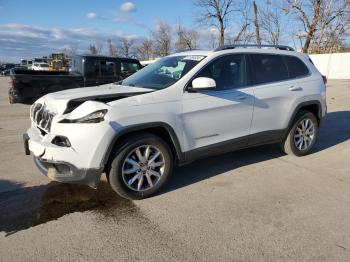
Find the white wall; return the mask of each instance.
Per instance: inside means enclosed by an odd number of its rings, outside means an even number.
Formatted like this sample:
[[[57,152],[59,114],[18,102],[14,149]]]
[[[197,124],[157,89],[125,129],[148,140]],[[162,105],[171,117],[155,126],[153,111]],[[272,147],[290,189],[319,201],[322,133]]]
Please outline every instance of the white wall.
[[[322,74],[327,76],[328,79],[350,79],[350,53],[334,53],[332,54],[321,54],[309,55],[315,65]]]

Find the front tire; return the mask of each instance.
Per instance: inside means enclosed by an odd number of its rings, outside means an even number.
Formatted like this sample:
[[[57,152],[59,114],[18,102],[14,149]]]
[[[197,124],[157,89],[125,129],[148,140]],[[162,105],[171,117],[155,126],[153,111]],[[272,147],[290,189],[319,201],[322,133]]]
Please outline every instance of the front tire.
[[[172,173],[173,165],[173,158],[172,153],[169,147],[160,137],[147,133],[142,133],[135,136],[125,139],[122,144],[118,145],[118,149],[112,154],[112,160],[108,174],[108,180],[113,190],[121,196],[130,200],[143,199],[149,197],[156,193],[166,182]]]
[[[309,153],[313,147],[316,141],[318,133],[318,122],[315,116],[311,112],[305,111],[300,111],[297,115],[293,124],[289,131],[287,136],[282,143],[281,146],[283,152],[297,156],[303,156]]]

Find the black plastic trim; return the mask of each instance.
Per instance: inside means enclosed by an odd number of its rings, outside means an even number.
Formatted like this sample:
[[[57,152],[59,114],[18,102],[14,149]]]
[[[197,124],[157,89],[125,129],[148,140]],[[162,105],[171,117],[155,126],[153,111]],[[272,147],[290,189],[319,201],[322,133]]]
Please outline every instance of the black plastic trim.
[[[280,129],[282,130],[273,130],[260,132],[249,136],[248,147],[250,147],[268,144],[277,143],[281,142],[283,138],[286,131],[285,129]]]
[[[185,157],[185,162],[191,162],[195,160],[211,156],[225,153],[241,149],[246,148],[248,144],[248,136],[238,138],[227,141],[225,141],[211,145],[206,146],[194,149],[194,150],[187,151],[184,153]]]
[[[303,102],[298,105],[295,109],[289,121],[287,131],[286,129],[287,133],[292,125],[293,125],[295,117],[302,107],[314,105],[317,105],[318,107],[318,114],[317,116],[320,122],[319,125],[321,124],[323,118],[322,115],[322,107],[320,101],[316,100],[311,100],[309,101]]]
[[[282,140],[285,133],[284,129],[280,130],[273,130],[261,132],[254,134],[218,143],[211,145],[206,146],[185,152],[185,158],[186,162],[185,163],[194,161],[195,160],[207,157],[225,153],[235,151],[260,145],[269,144],[280,143]]]
[[[290,51],[295,51],[292,47],[284,45],[278,45],[256,44],[235,44],[231,45],[224,45],[220,46],[213,51],[216,52],[224,50],[240,48],[254,47],[259,48],[273,48],[281,50]]]
[[[25,133],[24,135],[23,133],[23,137],[24,149],[25,155],[30,155],[29,144],[29,137],[27,133]]]
[[[104,167],[107,164],[112,151],[116,144],[119,138],[124,135],[130,133],[137,131],[143,131],[152,128],[164,128],[168,133],[171,139],[176,152],[177,158],[179,162],[183,162],[184,160],[184,155],[182,152],[181,147],[179,141],[175,132],[171,126],[163,122],[150,122],[152,123],[139,124],[130,126],[123,129],[119,132],[116,135],[113,139],[107,150],[105,154],[102,163]]]

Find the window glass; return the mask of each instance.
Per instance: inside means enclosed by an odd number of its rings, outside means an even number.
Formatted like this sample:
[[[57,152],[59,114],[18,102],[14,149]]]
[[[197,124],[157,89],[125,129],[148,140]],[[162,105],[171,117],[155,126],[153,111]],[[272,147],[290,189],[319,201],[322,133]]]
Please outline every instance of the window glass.
[[[289,56],[285,56],[285,60],[288,68],[290,78],[294,78],[304,76],[309,74],[309,71],[305,64],[298,58],[297,57]]]
[[[115,74],[115,63],[110,61],[101,60],[100,62],[101,74],[103,76],[114,76]]]
[[[109,61],[107,61],[106,64],[106,70],[105,75],[111,76],[115,76],[116,74],[116,66],[115,62]]]
[[[216,82],[216,90],[224,90],[238,88],[246,86],[246,77],[245,62],[244,55],[228,55],[223,57],[219,58],[212,62],[203,69],[196,77],[206,77],[214,79]]]
[[[168,87],[176,82],[186,74],[203,59],[206,57],[202,56],[169,56],[164,58],[160,59],[132,75],[121,82],[123,85],[127,85],[141,87],[156,89],[162,89]]]
[[[122,62],[121,65],[121,71],[124,73],[133,73],[139,70],[139,65],[137,63],[131,62]]]
[[[279,55],[261,54],[252,55],[255,72],[255,80],[256,84],[260,84],[272,82],[280,81],[288,79],[288,72],[285,64],[283,60],[283,56]]]
[[[94,74],[97,76],[100,76],[100,62],[99,60],[95,60],[94,63],[94,67],[93,65],[94,70]]]

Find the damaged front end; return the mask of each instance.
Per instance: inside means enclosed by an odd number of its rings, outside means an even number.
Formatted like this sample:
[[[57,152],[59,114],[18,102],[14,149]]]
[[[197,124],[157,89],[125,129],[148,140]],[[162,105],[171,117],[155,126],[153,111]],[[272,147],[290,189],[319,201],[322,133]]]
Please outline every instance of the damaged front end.
[[[109,115],[111,109],[110,102],[150,92],[152,91],[139,88],[110,85],[100,87],[70,90],[50,94],[39,99],[31,107],[30,114],[32,125],[27,131],[24,137],[24,142],[27,154],[32,154],[34,157],[34,161],[40,171],[51,179],[60,182],[86,184],[95,189],[104,170],[104,157],[107,149],[112,142],[116,134],[120,131],[118,125],[112,124]],[[134,103],[130,100],[124,104],[124,106]]]

